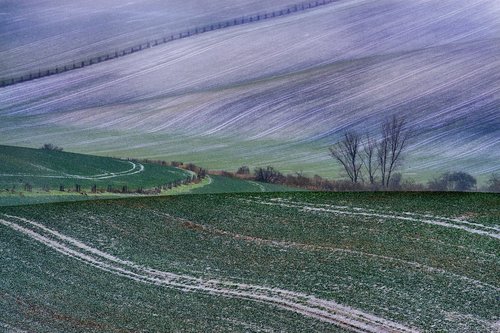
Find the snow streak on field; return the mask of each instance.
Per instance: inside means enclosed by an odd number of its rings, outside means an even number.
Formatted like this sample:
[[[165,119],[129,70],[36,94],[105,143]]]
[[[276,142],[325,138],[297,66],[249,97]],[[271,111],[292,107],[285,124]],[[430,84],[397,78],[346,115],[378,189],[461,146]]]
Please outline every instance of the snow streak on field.
[[[111,179],[117,177],[134,175],[139,173],[144,172],[145,167],[140,163],[135,163],[131,161],[126,162],[132,166],[129,170],[118,172],[108,172],[96,175],[91,175],[87,176],[64,173],[61,175],[54,175],[32,174],[0,174],[0,177],[25,177],[48,178],[74,179],[97,180]]]
[[[500,291],[498,275],[499,255],[498,197],[493,194],[377,193],[287,193],[219,194],[113,200],[0,208],[0,261],[3,277],[0,281],[0,322],[28,331],[53,332],[77,331],[86,327],[98,327],[102,330],[199,331],[209,327],[221,331],[246,331],[250,326],[265,330],[303,331],[312,327],[319,332],[370,331],[416,331],[492,332],[498,323],[497,295]],[[220,179],[214,175],[214,185]]]
[[[326,213],[356,216],[374,217],[384,219],[394,219],[412,222],[416,222],[440,226],[448,228],[453,228],[462,230],[469,233],[482,235],[498,239],[500,240],[500,227],[494,226],[488,226],[459,219],[453,219],[428,215],[409,213],[395,214],[394,212],[380,211],[355,207],[351,207],[331,205],[313,205],[302,202],[293,202],[279,198],[271,201],[249,201],[251,202],[266,205],[274,205],[291,208],[296,208],[308,212]]]
[[[500,43],[500,9],[496,0],[390,1],[347,0],[302,13],[191,37],[125,57],[55,76],[0,89],[1,143],[35,146],[42,140],[58,142],[69,149],[82,152],[125,156],[188,160],[213,168],[235,169],[242,164],[256,165],[270,164],[291,170],[332,175],[331,164],[326,147],[338,138],[346,128],[354,128],[377,132],[381,121],[391,114],[405,115],[417,135],[412,142],[406,172],[418,174],[459,168],[477,175],[499,171],[500,145],[498,109],[500,105]],[[193,0],[192,7],[179,2],[172,5],[179,16],[174,23],[184,27],[186,17],[210,7],[208,16],[195,17],[204,22],[220,15],[217,7],[230,16],[287,5],[284,1],[219,2],[202,6]],[[159,2],[134,2],[129,9],[110,0],[102,4],[102,11],[118,9],[117,15],[145,6],[143,26],[165,20],[158,10]],[[88,35],[103,39],[132,37],[127,31],[102,30],[111,36]],[[46,52],[58,47],[65,48],[64,43],[51,43]],[[82,20],[74,18],[64,24],[81,24]],[[14,50],[12,59],[22,59]],[[140,36],[149,31],[137,29]],[[148,21],[153,16],[159,20]]]
[[[63,254],[104,271],[131,279],[138,282],[157,285],[176,289],[187,292],[201,292],[220,296],[247,299],[270,304],[307,316],[334,324],[354,332],[417,332],[417,330],[409,328],[395,322],[388,320],[330,301],[319,299],[313,296],[280,289],[216,280],[207,280],[155,270],[116,257],[89,246],[75,239],[43,226],[43,224],[23,218],[3,214],[6,219],[0,219],[0,223],[17,231]]]
[[[290,5],[289,0],[273,0],[272,2],[259,0],[243,1],[216,0],[209,3],[196,0],[175,0],[167,2],[154,0],[139,0],[133,1],[105,0],[94,3],[83,1],[75,1],[68,3],[52,0],[48,1],[24,0],[22,1],[4,1],[2,8],[4,12],[0,14],[0,24],[2,25],[0,51],[2,62],[0,66],[0,77],[10,76],[14,74],[23,74],[27,71],[34,70],[105,53],[142,43],[152,38],[165,36],[183,29],[244,15],[254,11],[258,13]]]

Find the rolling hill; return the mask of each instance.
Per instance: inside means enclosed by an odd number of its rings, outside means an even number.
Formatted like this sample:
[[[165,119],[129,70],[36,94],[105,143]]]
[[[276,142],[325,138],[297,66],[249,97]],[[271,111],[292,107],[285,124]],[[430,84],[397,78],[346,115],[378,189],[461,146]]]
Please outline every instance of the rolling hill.
[[[51,202],[78,201],[135,196],[140,195],[169,195],[247,192],[286,192],[299,190],[290,187],[256,182],[249,180],[235,179],[217,175],[211,175],[199,182],[182,183],[188,179],[192,180],[195,175],[193,172],[171,166],[154,163],[149,163],[65,152],[0,145],[0,206],[24,205]]]
[[[17,188],[21,190],[25,184],[29,184],[34,189],[46,188],[50,190],[58,190],[61,185],[70,189],[78,184],[85,190],[89,191],[94,184],[100,189],[105,189],[109,186],[116,189],[126,186],[131,190],[136,190],[140,188],[151,188],[192,177],[188,171],[172,167],[110,158],[39,149],[5,146],[0,146],[0,188],[5,189]]]
[[[272,331],[365,332],[493,332],[498,330],[499,253],[499,196],[494,194],[370,193],[290,193],[254,194],[195,195],[155,198],[141,198],[0,208],[0,264],[3,270],[0,285],[0,327],[9,330],[47,332],[217,331],[222,332]]]
[[[156,0],[124,1],[114,0],[106,0],[98,2],[82,1],[67,3],[56,0],[42,1],[31,0],[15,1],[7,0],[2,2],[2,13],[0,13],[1,37],[0,53],[2,60],[0,68],[0,78],[13,77],[67,63],[72,61],[85,60],[91,57],[123,49],[160,37],[165,37],[189,28],[234,18],[247,14],[261,13],[284,8],[290,4],[288,0],[275,0],[271,2],[260,0],[238,0],[234,1],[220,0],[208,3],[194,0],[176,0],[167,2]]]
[[[141,157],[169,160],[189,160],[209,168],[232,170],[243,164],[258,166],[272,164],[285,172],[302,170],[311,175],[341,176],[328,155],[327,147],[338,139],[347,128],[377,133],[381,122],[391,114],[405,116],[415,134],[406,157],[405,174],[423,181],[444,170],[462,170],[484,178],[490,173],[499,171],[500,148],[499,119],[500,63],[499,55],[500,7],[494,0],[458,1],[343,1],[295,14],[194,36],[81,69],[0,89],[1,143],[37,147],[40,141],[57,143],[74,151],[102,155]],[[246,10],[253,12],[285,4],[279,2],[228,8],[232,16]],[[213,18],[208,10],[207,21]]]
[[[379,138],[381,124],[392,115],[405,119],[412,134],[401,168],[404,177],[423,182],[445,171],[466,171],[482,182],[492,173],[500,172],[500,8],[499,0],[341,0],[324,3],[283,0],[129,0],[3,0],[0,11],[0,331],[13,332],[307,332],[500,332],[499,294],[500,290],[500,195],[491,193],[373,192],[318,193],[223,176],[243,165],[253,168],[272,166],[283,172],[339,178],[345,176],[329,155],[328,147],[350,129]],[[5,79],[84,60],[90,61],[85,67],[7,85]],[[199,180],[195,173],[160,161],[186,161],[216,171]],[[48,142],[64,147],[65,151],[35,149]],[[93,62],[87,59],[115,53],[117,57]],[[155,39],[178,34],[177,38],[158,44]],[[141,48],[119,56],[119,52],[139,44]],[[225,24],[242,17],[241,23]]]

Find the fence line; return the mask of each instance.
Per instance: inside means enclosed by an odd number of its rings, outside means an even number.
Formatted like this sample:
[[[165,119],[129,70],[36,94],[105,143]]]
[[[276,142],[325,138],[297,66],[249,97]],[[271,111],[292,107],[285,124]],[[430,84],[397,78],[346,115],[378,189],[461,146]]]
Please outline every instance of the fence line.
[[[341,0],[320,0],[310,2],[297,4],[278,10],[266,13],[240,17],[199,27],[191,28],[165,37],[159,38],[117,51],[83,60],[75,61],[70,64],[53,68],[40,70],[15,78],[6,78],[0,80],[0,87],[4,87],[53,75],[58,74],[92,65],[125,56],[146,49],[196,35],[239,25],[252,23],[274,18],[284,16],[340,1]]]

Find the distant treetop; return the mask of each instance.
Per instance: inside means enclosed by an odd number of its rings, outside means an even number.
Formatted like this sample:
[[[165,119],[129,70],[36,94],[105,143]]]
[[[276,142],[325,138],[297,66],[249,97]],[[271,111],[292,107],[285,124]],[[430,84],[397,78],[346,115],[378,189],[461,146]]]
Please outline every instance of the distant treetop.
[[[61,147],[59,147],[50,143],[46,143],[40,148],[44,150],[57,151],[63,151],[63,148]]]

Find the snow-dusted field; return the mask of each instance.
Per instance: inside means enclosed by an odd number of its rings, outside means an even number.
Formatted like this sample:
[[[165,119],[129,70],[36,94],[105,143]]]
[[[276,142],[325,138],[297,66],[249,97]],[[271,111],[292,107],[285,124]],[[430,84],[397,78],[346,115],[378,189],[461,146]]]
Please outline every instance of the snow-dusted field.
[[[330,301],[320,299],[306,294],[280,289],[212,279],[208,280],[157,270],[142,266],[133,262],[123,260],[51,229],[47,228],[38,222],[5,214],[5,217],[17,220],[14,223],[0,218],[0,224],[17,231],[33,239],[62,254],[99,269],[137,282],[175,289],[185,292],[198,292],[225,297],[243,299],[269,304],[309,317],[339,326],[355,332],[419,332],[400,324]]]
[[[241,164],[272,164],[288,171],[302,169],[311,173],[330,174],[331,163],[326,147],[351,126],[376,132],[382,119],[392,114],[406,115],[416,134],[408,157],[407,172],[415,176],[451,169],[460,169],[479,175],[499,171],[500,147],[500,3],[492,0],[458,1],[377,1],[347,0],[289,16],[230,28],[184,39],[82,69],[0,89],[0,137],[3,144],[38,146],[42,142],[53,142],[71,150],[101,154],[190,160],[215,168],[234,168]],[[42,58],[52,64],[80,49],[70,43],[70,30],[58,29],[63,33],[42,44],[44,30],[33,24],[22,27],[13,21],[16,16],[30,22],[30,15],[38,11],[48,14],[53,8],[73,14],[60,21],[53,14],[40,25],[74,24],[76,33],[101,41],[110,39],[121,46],[162,31],[165,18],[175,12],[179,16],[169,20],[172,29],[191,27],[197,24],[289,5],[287,1],[217,2],[205,8],[195,1],[173,4],[175,11],[162,10],[160,1],[130,2],[126,5],[108,1],[97,7],[83,1],[58,7],[50,0],[48,5],[38,4],[22,14],[10,15],[0,38],[10,42],[2,44],[2,71],[25,70],[14,62],[25,63],[35,47],[53,54]],[[120,23],[105,19],[111,30],[94,23],[90,34],[87,28],[88,15],[97,20],[111,11]],[[33,28],[41,33],[31,44],[16,36],[17,32]],[[92,40],[76,43],[90,54],[97,51]],[[139,27],[123,23],[127,16],[144,18]],[[5,9],[19,14],[18,5]],[[98,43],[99,52],[106,47]]]
[[[496,332],[498,326],[499,258],[498,195],[482,193],[338,193],[290,192],[183,196],[129,199],[0,208],[0,243],[2,275],[0,282],[0,326],[33,332],[79,332],[90,327],[100,331],[148,331],[157,332],[186,331],[249,332],[249,324],[257,331],[322,332]]]
[[[8,77],[73,61],[121,49],[144,42],[151,38],[164,37],[188,28],[240,16],[244,14],[265,12],[290,4],[289,0],[274,0],[270,2],[261,0],[219,0],[215,1],[183,0],[166,1],[156,0],[141,0],[127,1],[113,0],[93,1],[83,0],[77,1],[51,0],[47,1],[31,0],[13,1],[7,0],[2,2],[0,17],[1,32],[0,54],[3,60],[0,66],[0,77]]]

